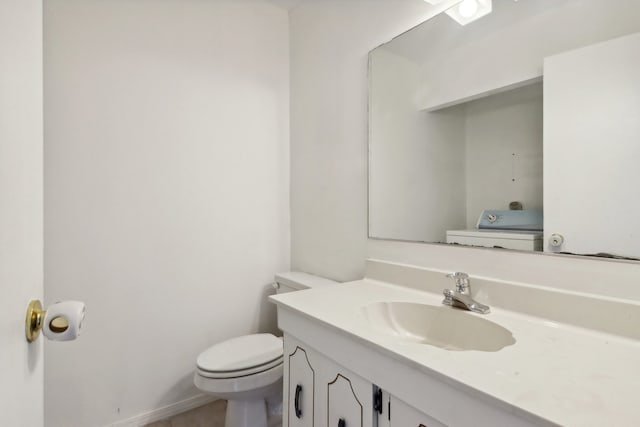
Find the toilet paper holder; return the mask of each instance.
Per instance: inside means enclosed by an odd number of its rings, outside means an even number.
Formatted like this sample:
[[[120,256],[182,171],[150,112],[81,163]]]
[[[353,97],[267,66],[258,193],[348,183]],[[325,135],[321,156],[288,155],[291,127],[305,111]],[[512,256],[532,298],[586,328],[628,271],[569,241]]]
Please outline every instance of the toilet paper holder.
[[[84,303],[76,301],[67,301],[54,304],[50,306],[48,311],[43,310],[42,303],[38,300],[32,300],[28,305],[25,322],[25,334],[28,342],[33,342],[39,337],[41,330],[44,330],[44,335],[51,340],[66,341],[75,339],[78,335],[84,319],[85,306]]]

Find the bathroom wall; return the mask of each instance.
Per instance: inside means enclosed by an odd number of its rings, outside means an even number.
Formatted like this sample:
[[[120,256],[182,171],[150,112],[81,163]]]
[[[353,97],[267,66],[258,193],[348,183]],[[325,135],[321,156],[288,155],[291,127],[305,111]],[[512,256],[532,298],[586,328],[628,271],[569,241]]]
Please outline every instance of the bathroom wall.
[[[42,2],[38,0],[2,0],[0,4],[0,426],[39,427],[43,422],[43,337],[30,345],[25,338],[25,312],[30,300],[42,298],[43,288],[42,267],[43,263],[42,212],[42,101]]]
[[[289,269],[289,51],[287,11],[264,2],[181,0],[46,0],[45,7],[45,252],[46,302],[74,298],[87,303],[86,325],[78,342],[46,344],[46,427],[76,427],[141,424],[204,402],[191,382],[197,354],[215,342],[240,334],[275,329],[275,309],[264,300],[275,272]]]
[[[291,14],[291,85],[292,130],[291,135],[292,187],[292,268],[344,280],[358,279],[364,275],[364,261],[367,256],[417,264],[442,270],[459,269],[489,277],[502,277],[506,280],[534,280],[549,286],[613,294],[624,288],[624,295],[639,297],[637,278],[640,273],[640,264],[635,264],[477,249],[372,240],[367,240],[367,52],[424,19],[427,13],[421,0],[390,2],[321,2],[299,5]],[[608,28],[614,32],[621,30],[621,20],[631,25],[640,7],[636,2],[624,0],[615,11],[619,18],[607,18]],[[580,6],[612,9],[600,1],[581,2]],[[567,12],[575,14],[575,8],[569,8]],[[600,16],[596,13],[587,16]]]

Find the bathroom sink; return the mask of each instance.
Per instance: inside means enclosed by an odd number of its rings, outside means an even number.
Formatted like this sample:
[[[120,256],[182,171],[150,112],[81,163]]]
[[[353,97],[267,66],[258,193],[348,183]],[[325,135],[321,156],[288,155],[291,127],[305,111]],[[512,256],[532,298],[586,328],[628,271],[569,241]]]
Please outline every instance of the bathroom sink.
[[[395,337],[401,342],[431,345],[450,351],[467,351],[472,350],[490,352],[498,351],[515,343],[515,339],[509,330],[491,321],[466,311],[446,306],[437,306],[406,302],[379,302],[370,304],[361,308],[361,314],[364,315],[365,321],[375,332],[390,336]]]

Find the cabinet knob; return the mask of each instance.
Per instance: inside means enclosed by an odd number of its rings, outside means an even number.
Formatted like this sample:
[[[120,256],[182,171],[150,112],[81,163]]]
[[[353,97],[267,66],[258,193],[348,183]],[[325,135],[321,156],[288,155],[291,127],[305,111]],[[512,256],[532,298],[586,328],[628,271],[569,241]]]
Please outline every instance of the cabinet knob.
[[[344,419],[340,418],[342,419],[339,419],[338,423],[338,427],[346,427],[346,423]]]

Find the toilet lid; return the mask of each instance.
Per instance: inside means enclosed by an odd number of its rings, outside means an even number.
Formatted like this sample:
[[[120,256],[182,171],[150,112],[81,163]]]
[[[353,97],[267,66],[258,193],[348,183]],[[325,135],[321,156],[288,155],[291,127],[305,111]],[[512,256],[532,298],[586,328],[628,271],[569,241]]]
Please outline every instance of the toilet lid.
[[[282,358],[283,350],[283,344],[281,339],[271,334],[254,334],[234,338],[217,344],[211,347],[200,354],[197,359],[197,366],[199,370],[210,372],[226,372],[243,371],[263,365],[268,364]]]

